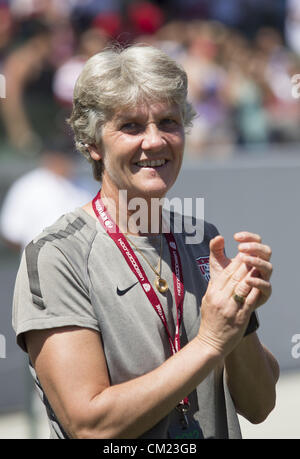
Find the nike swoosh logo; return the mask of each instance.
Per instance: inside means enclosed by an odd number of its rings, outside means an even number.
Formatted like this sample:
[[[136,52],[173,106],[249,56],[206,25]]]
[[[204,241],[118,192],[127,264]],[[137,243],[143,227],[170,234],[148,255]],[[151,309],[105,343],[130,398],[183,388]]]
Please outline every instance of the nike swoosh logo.
[[[132,288],[137,284],[139,283],[137,282],[127,288],[123,290],[120,290],[117,286],[117,293],[120,297],[121,296],[125,294]]]

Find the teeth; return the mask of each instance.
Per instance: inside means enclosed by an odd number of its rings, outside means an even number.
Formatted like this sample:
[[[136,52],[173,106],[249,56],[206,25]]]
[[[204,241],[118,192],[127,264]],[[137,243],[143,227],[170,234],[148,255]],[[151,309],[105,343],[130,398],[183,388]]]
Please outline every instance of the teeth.
[[[162,159],[164,160],[151,160],[153,161],[148,160],[140,161],[136,163],[139,167],[156,167],[164,165],[166,162],[166,160]]]

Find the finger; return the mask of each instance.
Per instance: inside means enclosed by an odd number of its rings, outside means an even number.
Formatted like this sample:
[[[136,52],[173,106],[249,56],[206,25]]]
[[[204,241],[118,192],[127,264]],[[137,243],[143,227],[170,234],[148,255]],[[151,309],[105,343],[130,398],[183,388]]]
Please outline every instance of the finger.
[[[225,285],[223,289],[224,293],[227,297],[231,297],[232,295],[236,294],[243,297],[247,296],[251,289],[251,288],[245,281],[249,273],[248,266],[243,262],[232,274]]]
[[[250,309],[254,309],[267,301],[271,294],[272,288],[270,283],[259,278],[255,278],[247,276],[242,282],[238,284],[233,295],[233,298],[236,302],[239,307],[245,307]],[[245,299],[244,303],[235,300],[234,295],[236,294]],[[247,287],[244,286],[247,285]]]
[[[237,255],[221,272],[216,278],[215,282],[217,287],[222,290],[234,274],[240,267],[243,263],[244,266],[243,270],[247,270],[245,263],[242,262],[242,258],[241,254],[237,254]]]
[[[247,282],[248,278],[252,276],[256,276],[260,278],[261,274],[256,267],[252,267],[246,264],[242,264],[232,276],[228,282],[224,290],[226,294],[232,297],[240,308],[244,301],[240,301],[234,298],[236,295],[242,299],[248,302],[248,297],[249,299],[249,307],[257,300],[256,296],[252,294],[249,298],[249,295],[253,289],[251,283]],[[262,261],[266,264],[267,262]],[[244,257],[242,255],[242,260]],[[258,295],[260,292],[258,290]]]
[[[241,231],[234,234],[234,239],[239,242],[256,242],[261,243],[261,236],[257,234],[245,231]]]
[[[242,307],[245,302],[247,301],[248,297],[251,292],[251,286],[249,286],[243,279],[243,281],[237,284],[234,290],[231,295],[232,300],[236,303],[235,304],[238,308]]]
[[[256,269],[263,279],[268,280],[269,280],[272,274],[273,268],[272,264],[270,262],[258,257],[254,257],[249,255],[244,255],[243,254],[242,259],[246,264],[249,268],[256,268]],[[256,272],[254,276],[258,277]]]
[[[212,254],[217,253],[218,253],[222,254],[224,250],[224,240],[223,236],[219,235],[217,235],[217,236],[210,240],[210,250]]]
[[[240,243],[238,247],[238,250],[243,253],[245,253],[249,255],[259,257],[265,260],[269,261],[271,257],[272,253],[272,252],[271,248],[267,245],[255,242],[249,242],[245,243]]]
[[[219,235],[215,237],[210,241],[210,263],[212,263],[216,262],[220,265],[224,267],[225,264],[227,264],[227,257],[225,256],[224,249],[225,244],[224,239],[221,235]]]
[[[253,289],[252,287],[245,301],[245,305],[247,308],[247,306],[251,309],[255,309],[255,308],[258,303],[260,296],[261,298],[261,294],[260,290],[254,287]]]
[[[246,283],[251,287],[258,288],[262,295],[263,295],[268,298],[271,295],[272,289],[271,283],[269,281],[256,277],[247,277],[245,280]]]

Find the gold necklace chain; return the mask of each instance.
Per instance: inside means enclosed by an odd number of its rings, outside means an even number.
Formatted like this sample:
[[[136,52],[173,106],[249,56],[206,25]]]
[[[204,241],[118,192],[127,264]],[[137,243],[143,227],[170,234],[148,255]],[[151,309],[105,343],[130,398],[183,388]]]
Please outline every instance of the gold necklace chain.
[[[142,256],[154,273],[155,273],[156,277],[154,281],[154,285],[159,292],[162,293],[166,293],[168,290],[168,284],[166,280],[161,277],[162,260],[163,242],[163,237],[161,233],[160,236],[160,255],[157,267],[155,268],[146,257],[135,243],[124,234],[125,238],[127,239],[129,243],[133,245],[141,256]]]

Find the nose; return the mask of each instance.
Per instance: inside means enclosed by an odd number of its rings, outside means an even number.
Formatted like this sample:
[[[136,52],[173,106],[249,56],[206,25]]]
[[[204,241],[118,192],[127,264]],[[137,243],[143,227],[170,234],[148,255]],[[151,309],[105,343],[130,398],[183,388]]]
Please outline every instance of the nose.
[[[166,145],[166,142],[161,132],[155,123],[149,123],[146,130],[145,130],[143,138],[142,145],[141,145],[143,150],[150,150],[157,151],[159,150]]]

